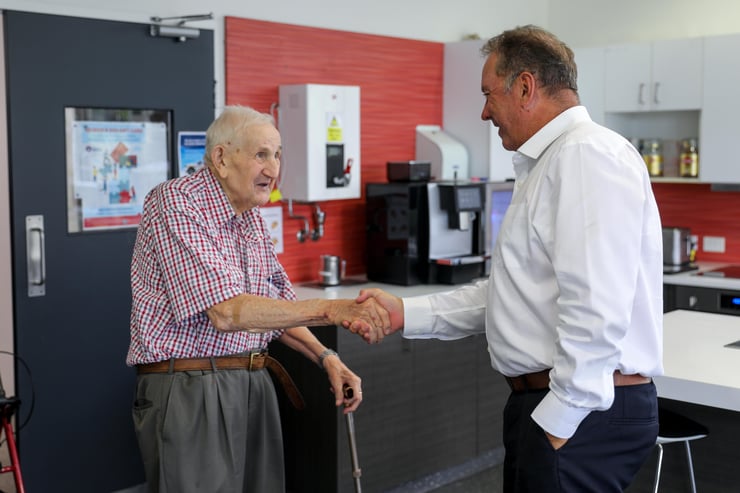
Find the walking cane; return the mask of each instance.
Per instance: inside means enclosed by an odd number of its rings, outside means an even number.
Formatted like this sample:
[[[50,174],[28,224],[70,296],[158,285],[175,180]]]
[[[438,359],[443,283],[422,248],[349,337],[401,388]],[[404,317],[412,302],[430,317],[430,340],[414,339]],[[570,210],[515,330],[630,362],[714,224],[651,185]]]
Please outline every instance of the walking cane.
[[[361,476],[361,471],[359,464],[355,436],[355,430],[353,414],[354,413],[350,412],[345,415],[352,465],[352,475],[354,479],[355,493],[361,493],[362,489],[360,480]],[[353,397],[354,393],[353,389],[346,384],[343,389],[344,398],[350,399]]]

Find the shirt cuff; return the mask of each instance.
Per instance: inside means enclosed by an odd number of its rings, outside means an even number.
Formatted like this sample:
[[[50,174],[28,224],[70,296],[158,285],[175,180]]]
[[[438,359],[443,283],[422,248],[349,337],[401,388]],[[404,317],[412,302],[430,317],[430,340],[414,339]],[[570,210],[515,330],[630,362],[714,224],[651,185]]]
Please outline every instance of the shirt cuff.
[[[585,417],[590,413],[590,409],[571,407],[561,402],[557,397],[554,392],[549,391],[533,412],[531,416],[534,421],[544,430],[554,436],[560,438],[569,439],[574,435],[578,427]]]
[[[428,296],[418,296],[414,297],[403,298],[404,314],[404,322],[403,337],[412,339],[415,338],[425,338],[429,336],[424,333],[428,333],[429,329],[433,324],[432,307]]]

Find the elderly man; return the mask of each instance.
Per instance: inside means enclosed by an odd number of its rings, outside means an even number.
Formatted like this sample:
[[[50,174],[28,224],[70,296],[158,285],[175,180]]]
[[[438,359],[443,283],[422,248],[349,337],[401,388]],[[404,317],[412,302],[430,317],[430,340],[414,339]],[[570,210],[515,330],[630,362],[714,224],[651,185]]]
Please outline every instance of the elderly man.
[[[361,379],[343,364],[336,353],[323,346],[305,326],[339,325],[346,319],[379,335],[389,324],[387,312],[374,301],[358,305],[352,300],[297,300],[287,276],[278,260],[258,207],[267,203],[280,171],[281,140],[271,116],[243,107],[227,107],[208,129],[206,139],[205,168],[192,175],[161,183],[147,195],[134,250],[131,271],[132,296],[131,340],[127,361],[138,373],[133,415],[150,491],[164,493],[210,492],[279,492],[285,490],[281,427],[275,391],[266,368],[275,369],[284,380],[283,369],[265,352],[269,342],[275,339],[304,354],[327,372],[337,406],[345,405],[345,412],[354,411],[362,400]],[[352,398],[343,398],[343,385],[354,388]]]

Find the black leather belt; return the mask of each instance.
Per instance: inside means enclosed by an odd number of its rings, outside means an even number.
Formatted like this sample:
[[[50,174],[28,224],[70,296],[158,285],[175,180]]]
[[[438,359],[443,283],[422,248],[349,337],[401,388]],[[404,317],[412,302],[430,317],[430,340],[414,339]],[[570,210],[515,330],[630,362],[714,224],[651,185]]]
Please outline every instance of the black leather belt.
[[[522,392],[544,390],[549,388],[550,377],[549,379],[550,368],[542,371],[522,375],[515,377],[505,377],[508,384],[513,392]],[[618,369],[614,373],[614,387],[645,384],[651,382],[651,378],[637,374],[627,375],[622,374]]]

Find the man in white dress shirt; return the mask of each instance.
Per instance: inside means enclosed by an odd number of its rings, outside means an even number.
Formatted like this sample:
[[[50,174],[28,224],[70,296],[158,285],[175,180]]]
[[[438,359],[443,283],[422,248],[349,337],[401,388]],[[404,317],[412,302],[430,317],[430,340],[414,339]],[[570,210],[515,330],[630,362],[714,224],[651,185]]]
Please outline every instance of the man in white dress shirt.
[[[489,40],[481,50],[487,57],[482,74],[482,89],[485,101],[481,117],[496,126],[505,148],[516,152],[513,161],[516,178],[513,200],[506,214],[492,257],[491,278],[446,293],[401,299],[378,289],[363,290],[358,301],[373,296],[391,312],[392,331],[403,329],[405,338],[456,339],[485,331],[493,367],[507,378],[512,391],[504,412],[505,492],[621,492],[628,486],[654,446],[658,430],[657,395],[651,377],[662,374],[662,238],[660,218],[644,161],[630,142],[614,132],[593,122],[579,100],[576,83],[577,71],[572,50],[553,35],[533,25],[507,31]]]

